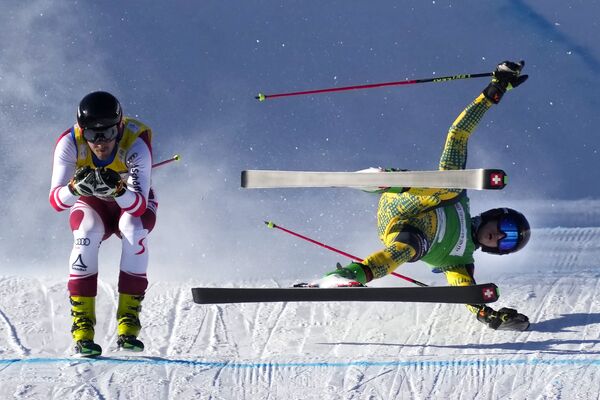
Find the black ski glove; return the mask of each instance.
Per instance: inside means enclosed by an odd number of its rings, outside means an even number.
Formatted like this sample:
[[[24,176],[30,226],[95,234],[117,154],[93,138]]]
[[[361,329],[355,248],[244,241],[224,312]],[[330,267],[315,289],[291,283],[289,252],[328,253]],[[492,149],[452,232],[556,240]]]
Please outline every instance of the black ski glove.
[[[76,170],[73,178],[69,181],[68,187],[72,194],[76,196],[93,196],[96,185],[95,171],[91,167],[87,166],[86,167],[82,167]]]
[[[496,104],[500,101],[505,92],[514,88],[520,85],[526,81],[529,75],[519,75],[526,62],[522,61],[517,63],[509,61],[505,61],[497,65],[497,66],[493,73],[493,77],[491,83],[483,90],[483,94],[491,101]]]
[[[495,311],[491,307],[483,306],[477,314],[477,320],[486,324],[491,328],[495,330],[508,330],[523,331],[527,329],[530,324],[527,316],[519,313],[515,309],[505,308]]]
[[[96,186],[94,190],[95,195],[103,196],[118,197],[122,195],[125,191],[125,185],[119,173],[109,168],[97,168],[95,172]]]

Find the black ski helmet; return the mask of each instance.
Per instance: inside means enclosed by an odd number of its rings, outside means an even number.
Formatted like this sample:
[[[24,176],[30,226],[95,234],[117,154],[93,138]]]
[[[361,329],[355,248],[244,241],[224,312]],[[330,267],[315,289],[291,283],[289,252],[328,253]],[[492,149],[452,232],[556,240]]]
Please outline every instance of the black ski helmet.
[[[91,128],[95,129],[111,127],[120,123],[123,115],[121,106],[118,100],[110,93],[102,91],[97,91],[87,94],[80,102],[77,111],[77,122],[80,128],[84,129]]]
[[[516,252],[523,248],[528,242],[530,238],[530,227],[529,223],[523,214],[515,210],[508,208],[497,208],[486,211],[477,217],[479,220],[477,225],[477,229],[490,221],[496,221],[498,225],[498,230],[506,235],[503,239],[498,240],[498,247],[488,247],[481,244],[481,250],[488,253],[504,255]]]

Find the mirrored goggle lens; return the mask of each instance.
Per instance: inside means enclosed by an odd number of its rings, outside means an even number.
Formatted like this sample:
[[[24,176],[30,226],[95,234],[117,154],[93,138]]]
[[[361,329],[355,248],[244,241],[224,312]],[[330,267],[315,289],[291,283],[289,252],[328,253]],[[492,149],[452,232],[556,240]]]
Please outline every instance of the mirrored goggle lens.
[[[501,218],[498,224],[498,230],[505,234],[505,237],[504,237],[498,241],[498,249],[501,251],[511,251],[515,249],[518,245],[519,241],[519,233],[518,226],[512,220],[505,218]]]
[[[115,125],[107,128],[95,129],[90,128],[84,129],[83,134],[84,138],[88,141],[93,143],[101,141],[110,141],[116,138],[118,134],[118,127]]]

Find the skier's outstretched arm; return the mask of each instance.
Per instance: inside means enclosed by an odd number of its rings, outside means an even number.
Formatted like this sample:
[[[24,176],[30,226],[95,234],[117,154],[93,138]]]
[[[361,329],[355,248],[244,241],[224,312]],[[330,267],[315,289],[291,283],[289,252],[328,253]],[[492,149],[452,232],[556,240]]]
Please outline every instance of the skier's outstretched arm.
[[[491,108],[492,104],[482,93],[462,111],[450,127],[447,136],[439,164],[439,170],[454,170],[465,169],[467,160],[467,154],[468,140],[470,136],[474,131],[483,117],[487,110]]]
[[[510,90],[518,86],[527,80],[528,75],[519,75],[525,63],[521,61],[517,63],[508,61],[505,61],[497,65],[492,80],[479,96],[463,110],[450,127],[440,161],[439,166],[439,170],[450,170],[465,169],[467,160],[467,147],[469,138],[476,128],[485,114],[494,104],[498,104],[506,91]]]

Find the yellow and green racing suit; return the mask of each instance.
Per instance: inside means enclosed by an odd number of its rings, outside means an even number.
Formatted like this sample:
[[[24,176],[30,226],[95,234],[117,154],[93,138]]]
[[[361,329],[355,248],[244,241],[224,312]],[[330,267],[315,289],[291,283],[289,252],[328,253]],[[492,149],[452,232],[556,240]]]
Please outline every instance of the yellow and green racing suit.
[[[401,264],[420,260],[430,265],[434,272],[443,272],[449,284],[456,286],[467,286],[475,283],[473,276],[473,253],[476,248],[472,238],[468,198],[465,190],[449,189],[412,188],[400,193],[387,192],[382,194],[379,202],[377,219],[379,237],[386,247],[368,256],[363,263],[372,271],[372,279],[380,278],[392,272]],[[464,169],[466,165],[468,140],[485,113],[493,104],[480,94],[473,102],[466,107],[453,123],[449,130],[439,165],[439,170],[451,170]],[[469,307],[472,312],[476,312],[475,307]]]

